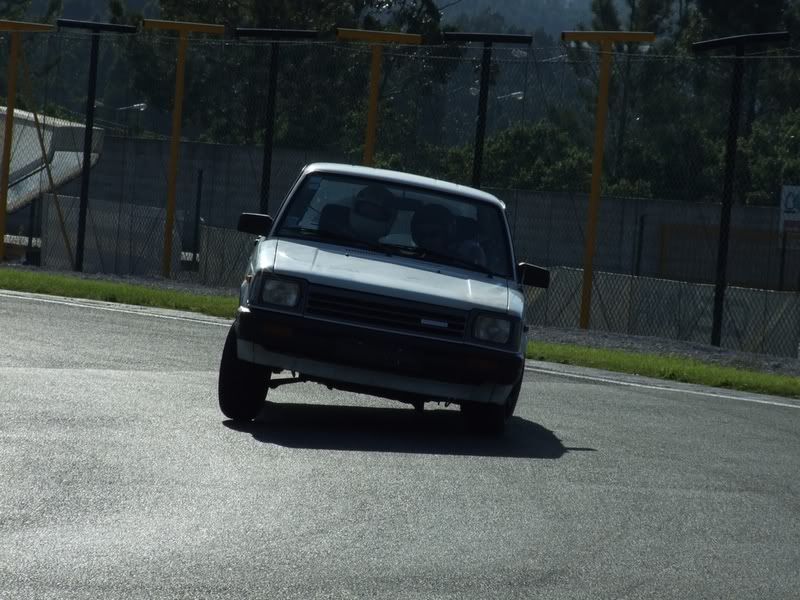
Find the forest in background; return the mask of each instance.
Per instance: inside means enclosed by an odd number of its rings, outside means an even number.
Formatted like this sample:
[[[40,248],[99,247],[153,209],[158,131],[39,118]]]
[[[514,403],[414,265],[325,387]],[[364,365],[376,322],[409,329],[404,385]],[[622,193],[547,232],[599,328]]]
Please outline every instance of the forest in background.
[[[259,27],[317,28],[323,41],[332,42],[336,26],[422,33],[430,45],[388,51],[382,86],[378,163],[460,181],[469,181],[477,99],[475,95],[479,49],[435,44],[442,29],[534,33],[533,48],[498,47],[495,52],[483,178],[486,186],[555,191],[587,191],[589,182],[597,76],[595,49],[560,45],[556,23],[575,18],[572,28],[654,31],[658,37],[654,45],[616,47],[605,169],[606,194],[686,200],[715,200],[719,198],[730,92],[731,59],[693,56],[691,44],[699,40],[738,34],[789,29],[793,41],[778,49],[754,48],[746,66],[736,192],[738,203],[776,204],[782,184],[800,183],[800,51],[800,0],[764,0],[758,3],[717,0],[594,0],[584,3],[556,0],[504,2],[501,15],[488,0],[437,0],[227,0],[112,0],[108,3],[85,0],[0,0],[0,13],[6,18],[29,18],[53,22],[58,16],[136,23],[145,17]],[[275,145],[328,153],[358,161],[363,135],[369,55],[367,48],[329,43],[290,45],[282,55]],[[258,144],[263,138],[267,51],[263,45],[199,38],[192,42],[187,69],[187,99],[183,113],[187,138],[223,144]],[[126,135],[168,136],[175,64],[175,38],[147,33],[105,40],[101,53],[99,115],[124,127]],[[88,44],[86,36],[64,33],[41,44],[29,39],[26,46],[36,90],[30,102],[49,114],[82,115]],[[122,110],[133,105],[147,106],[145,113]],[[5,61],[8,44],[2,44],[0,60]],[[5,96],[5,81],[0,78],[0,96]]]

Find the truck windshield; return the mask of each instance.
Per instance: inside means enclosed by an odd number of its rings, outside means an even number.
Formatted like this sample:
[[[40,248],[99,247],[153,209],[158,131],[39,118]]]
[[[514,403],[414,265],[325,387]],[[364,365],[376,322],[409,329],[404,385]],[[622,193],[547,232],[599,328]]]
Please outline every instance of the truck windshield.
[[[511,255],[505,219],[501,208],[493,203],[455,194],[449,194],[415,186],[407,186],[373,179],[324,173],[312,173],[306,177],[290,200],[277,229],[277,236],[309,239],[406,255],[424,261],[455,266],[505,278],[513,278]]]

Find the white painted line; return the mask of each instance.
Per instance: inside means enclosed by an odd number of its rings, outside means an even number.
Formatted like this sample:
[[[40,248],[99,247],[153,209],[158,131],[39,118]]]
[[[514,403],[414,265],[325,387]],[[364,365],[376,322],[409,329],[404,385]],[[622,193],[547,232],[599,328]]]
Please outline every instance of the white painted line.
[[[800,409],[800,405],[768,400],[721,394],[710,392],[663,386],[630,382],[604,377],[576,374],[530,366],[526,366],[524,370],[544,373],[564,377],[606,383],[622,386],[688,394],[767,405]]]
[[[66,300],[46,298],[19,293],[19,294],[14,293],[0,292],[0,297],[39,302],[81,308],[135,315],[161,319],[187,322],[214,326],[229,327],[230,323],[216,321],[203,319],[157,313],[150,312],[146,310],[134,310],[111,306],[107,306],[90,303],[71,302]]]

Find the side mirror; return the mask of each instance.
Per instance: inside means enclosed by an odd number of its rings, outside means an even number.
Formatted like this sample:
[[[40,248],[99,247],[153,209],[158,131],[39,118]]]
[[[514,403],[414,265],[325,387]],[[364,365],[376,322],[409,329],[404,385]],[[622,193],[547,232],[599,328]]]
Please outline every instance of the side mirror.
[[[262,236],[268,235],[273,225],[273,219],[269,215],[256,213],[242,213],[239,218],[237,229],[241,232]]]
[[[518,272],[521,283],[528,286],[544,288],[548,288],[550,281],[550,274],[549,270],[543,268],[529,263],[522,262],[518,264]]]

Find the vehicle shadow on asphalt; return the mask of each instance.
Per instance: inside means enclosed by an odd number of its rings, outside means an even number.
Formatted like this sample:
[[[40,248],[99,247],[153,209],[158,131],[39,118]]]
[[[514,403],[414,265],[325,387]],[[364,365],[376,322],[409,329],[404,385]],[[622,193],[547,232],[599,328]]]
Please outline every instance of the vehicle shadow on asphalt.
[[[253,423],[222,422],[229,429],[249,434],[260,442],[294,448],[480,456],[544,459],[558,459],[568,451],[591,450],[586,448],[566,448],[553,432],[538,424],[519,417],[513,417],[507,426],[505,434],[501,437],[481,435],[470,430],[459,412],[454,410],[429,410],[419,413],[409,408],[360,407],[293,403],[268,403],[264,411]]]

